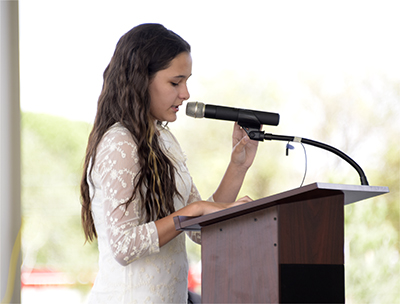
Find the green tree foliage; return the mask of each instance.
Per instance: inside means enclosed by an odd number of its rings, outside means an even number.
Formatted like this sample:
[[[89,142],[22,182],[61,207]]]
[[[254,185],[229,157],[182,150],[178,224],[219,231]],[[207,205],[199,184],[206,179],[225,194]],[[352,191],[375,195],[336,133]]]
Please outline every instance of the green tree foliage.
[[[96,272],[97,250],[95,245],[84,245],[84,238],[80,223],[80,211],[79,186],[81,170],[87,138],[91,126],[87,123],[71,121],[63,118],[42,114],[22,113],[22,205],[23,227],[22,243],[23,253],[23,269],[28,272],[32,269],[47,269],[59,271],[67,274],[68,279],[74,284],[83,287],[91,281]]]
[[[397,140],[400,135],[398,133],[396,139],[389,140],[385,149],[384,157],[385,161],[380,167],[371,172],[371,176],[381,184],[389,187],[390,193],[384,196],[346,207],[346,276],[347,298],[349,303],[397,303],[400,299],[400,289],[398,288],[400,280],[400,245],[399,234],[400,222],[399,215],[400,195],[399,191],[400,177],[400,150]]]

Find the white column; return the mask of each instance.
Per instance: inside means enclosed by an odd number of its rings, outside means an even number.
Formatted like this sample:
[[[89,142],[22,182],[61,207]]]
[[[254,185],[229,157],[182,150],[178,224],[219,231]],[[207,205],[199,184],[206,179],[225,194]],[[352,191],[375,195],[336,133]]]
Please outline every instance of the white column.
[[[0,300],[5,303],[21,303],[20,297],[21,289],[20,276],[21,260],[20,248],[21,243],[20,238],[21,216],[20,147],[20,106],[19,83],[19,0],[10,1],[0,0],[0,58],[0,107],[0,183],[1,187],[0,192],[0,259],[1,287]]]

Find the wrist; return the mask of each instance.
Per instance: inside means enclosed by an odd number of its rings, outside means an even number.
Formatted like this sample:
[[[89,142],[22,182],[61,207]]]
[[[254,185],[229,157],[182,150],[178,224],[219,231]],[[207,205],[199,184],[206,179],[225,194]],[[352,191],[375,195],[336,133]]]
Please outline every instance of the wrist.
[[[243,164],[237,163],[231,160],[228,166],[228,171],[229,169],[231,170],[237,174],[246,174],[249,168],[249,167]]]

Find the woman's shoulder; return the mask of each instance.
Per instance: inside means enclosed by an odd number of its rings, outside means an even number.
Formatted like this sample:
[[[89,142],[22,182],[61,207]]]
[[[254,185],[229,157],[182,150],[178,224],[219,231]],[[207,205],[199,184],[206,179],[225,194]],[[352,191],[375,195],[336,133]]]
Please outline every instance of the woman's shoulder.
[[[113,152],[113,151],[123,149],[136,150],[136,144],[129,130],[123,126],[119,123],[116,123],[110,127],[103,136],[99,144],[99,152],[104,152],[108,151]]]
[[[107,130],[100,142],[97,151],[96,161],[97,165],[97,171],[104,167],[105,163],[110,163],[122,162],[124,166],[126,161],[130,164],[132,158],[136,159],[135,155],[136,155],[137,148],[136,144],[133,139],[129,130],[118,123],[116,123]],[[134,164],[137,162],[135,160]]]
[[[119,134],[123,136],[129,135],[130,133],[128,129],[121,124],[122,123],[117,122],[110,127],[109,128],[104,135],[105,136],[107,136]]]
[[[111,142],[122,141],[126,141],[134,143],[133,142],[133,138],[131,135],[130,131],[125,127],[119,123],[116,123],[110,127],[105,133],[103,136],[102,141],[103,143],[113,141]]]

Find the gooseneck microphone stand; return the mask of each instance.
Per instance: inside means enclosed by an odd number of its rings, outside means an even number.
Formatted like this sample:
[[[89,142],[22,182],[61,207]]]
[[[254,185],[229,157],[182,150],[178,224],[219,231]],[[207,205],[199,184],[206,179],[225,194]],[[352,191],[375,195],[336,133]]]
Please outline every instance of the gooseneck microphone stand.
[[[260,130],[261,126],[256,127],[252,126],[245,126],[248,124],[239,122],[237,123],[245,130],[248,135],[250,139],[259,141],[270,140],[284,141],[293,142],[297,142],[307,144],[321,148],[331,152],[337,155],[353,166],[358,173],[361,181],[361,185],[369,185],[365,174],[360,166],[351,158],[341,151],[333,147],[323,143],[304,138],[296,137],[294,136],[276,135],[270,133],[266,133]]]

